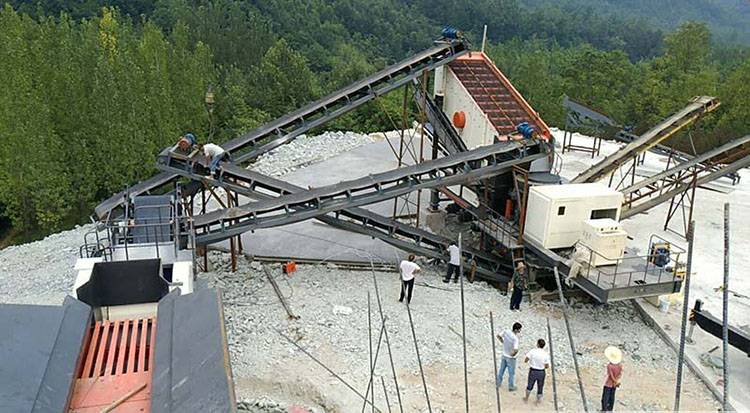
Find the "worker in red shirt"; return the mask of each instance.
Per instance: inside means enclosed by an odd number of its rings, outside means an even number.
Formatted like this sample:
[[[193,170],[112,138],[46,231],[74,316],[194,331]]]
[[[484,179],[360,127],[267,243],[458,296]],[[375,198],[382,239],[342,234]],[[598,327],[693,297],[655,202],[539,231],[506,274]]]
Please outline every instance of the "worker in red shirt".
[[[609,362],[607,366],[607,378],[603,390],[601,411],[606,412],[611,412],[613,409],[615,401],[615,391],[621,385],[620,380],[622,376],[622,352],[618,347],[610,346],[605,349],[605,355]]]

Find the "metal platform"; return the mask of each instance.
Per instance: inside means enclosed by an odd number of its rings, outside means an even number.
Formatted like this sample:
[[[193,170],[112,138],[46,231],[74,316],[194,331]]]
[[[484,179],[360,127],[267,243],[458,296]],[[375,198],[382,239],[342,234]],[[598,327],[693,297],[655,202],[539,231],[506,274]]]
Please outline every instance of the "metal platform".
[[[683,278],[677,275],[674,269],[679,267],[680,255],[684,254],[685,250],[656,235],[652,235],[649,240],[649,246],[657,244],[665,244],[670,245],[670,249],[666,257],[657,257],[654,252],[649,249],[649,253],[645,255],[636,255],[632,249],[626,249],[624,257],[620,258],[605,257],[587,247],[580,241],[575,247],[588,252],[589,256],[578,273],[572,280],[574,284],[602,303],[659,295],[675,293],[680,291]],[[595,261],[613,262],[614,264],[595,267],[589,264]],[[658,258],[666,258],[665,262],[656,265]],[[672,272],[666,269],[673,268]]]

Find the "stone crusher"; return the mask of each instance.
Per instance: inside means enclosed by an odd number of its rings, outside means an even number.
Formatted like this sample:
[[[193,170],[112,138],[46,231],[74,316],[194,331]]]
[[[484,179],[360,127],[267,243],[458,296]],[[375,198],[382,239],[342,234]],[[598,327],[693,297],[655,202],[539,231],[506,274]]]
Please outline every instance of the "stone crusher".
[[[165,211],[169,206],[160,202],[170,197],[147,197],[136,201],[126,231],[117,223],[96,232],[109,234],[99,238],[93,250],[88,242],[75,266],[77,274],[72,294],[66,297],[62,306],[8,304],[0,306],[0,325],[4,338],[0,338],[0,412],[137,412],[236,411],[235,398],[220,293],[194,280],[193,261],[183,260],[187,250],[175,248],[181,238],[174,215],[168,213],[157,219],[148,219],[160,208]],[[126,247],[128,258],[118,259]]]

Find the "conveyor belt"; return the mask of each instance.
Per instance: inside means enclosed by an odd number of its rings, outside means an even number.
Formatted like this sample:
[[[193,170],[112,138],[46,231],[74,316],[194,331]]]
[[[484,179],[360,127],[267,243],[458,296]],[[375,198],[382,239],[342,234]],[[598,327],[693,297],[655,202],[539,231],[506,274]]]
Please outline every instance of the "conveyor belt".
[[[692,159],[692,160],[677,165],[661,173],[638,182],[621,190],[627,199],[630,196],[640,196],[644,195],[644,190],[651,188],[657,183],[662,180],[674,181],[679,173],[698,166],[703,166],[700,170],[716,171],[722,169],[721,164],[723,160],[729,158],[730,162],[737,156],[742,157],[747,156],[750,151],[750,135],[729,142],[721,146]]]
[[[585,119],[589,119],[599,123],[599,124],[613,128],[621,128],[623,127],[605,114],[584,104],[571,99],[565,96],[563,100],[563,106],[568,108],[567,121],[573,127],[591,128],[591,125],[585,123]],[[671,157],[672,160],[679,163],[683,163],[691,161],[695,156],[689,154],[661,144],[657,144],[650,148],[649,151],[666,157]],[[639,139],[639,136],[635,135],[624,130],[619,130],[614,135],[614,139],[628,144]],[[739,180],[739,176],[736,172],[726,175],[735,185]]]
[[[251,160],[261,154],[286,143],[307,132],[358,107],[367,102],[417,79],[423,72],[443,65],[468,52],[469,44],[463,41],[441,42],[430,48],[401,61],[349,86],[264,125],[250,132],[221,145],[233,155],[236,162],[243,162]],[[155,190],[172,182],[178,175],[167,173],[160,173],[130,188],[113,196],[101,203],[95,209],[95,214],[102,220],[114,209],[124,204],[126,195],[135,196]],[[169,157],[176,147],[164,149],[158,157]],[[260,146],[256,146],[260,141],[271,139]],[[199,155],[196,160],[203,161],[203,157]]]
[[[720,105],[715,97],[705,96],[695,98],[684,108],[657,125],[623,148],[607,157],[583,172],[573,179],[570,183],[586,183],[595,182],[618,169],[623,164],[660,143],[702,115],[715,109]]]
[[[328,186],[288,195],[277,199],[249,204],[197,216],[194,223],[197,228],[204,229],[214,235],[204,235],[204,240],[214,236],[220,239],[255,229],[284,225],[312,218],[316,216],[342,209],[366,205],[397,197],[419,189],[456,185],[475,181],[507,172],[515,164],[530,162],[546,155],[542,153],[524,156],[528,148],[526,142],[507,141],[493,145],[419,164]],[[252,182],[259,174],[225,164],[227,169],[223,178],[241,179],[243,183]],[[178,168],[171,169],[193,179],[205,179],[195,173],[184,173]]]
[[[348,208],[337,212],[316,216],[315,218],[336,228],[359,233],[377,238],[400,249],[435,259],[445,259],[447,247],[451,240],[436,235],[379,215],[361,208]],[[281,180],[259,174],[231,164],[225,164],[224,177],[221,182],[206,177],[204,181],[210,184],[223,187],[254,199],[265,200],[284,195],[305,191],[305,189]],[[477,275],[484,279],[495,281],[507,281],[510,267],[503,258],[469,248],[464,248],[463,256],[468,265],[476,264]],[[224,233],[219,236],[202,232],[202,228],[198,228],[197,243],[202,244],[212,243],[229,237],[233,234]],[[200,180],[200,175],[193,175],[184,170],[178,170],[181,174]],[[528,162],[533,158],[525,157],[523,161]],[[529,155],[535,159],[541,154]]]
[[[671,157],[672,161],[679,163],[683,163],[690,162],[696,156],[659,144],[649,149],[649,151],[665,157]],[[630,143],[638,138],[637,136],[621,130],[615,134],[615,139],[626,143]],[[731,179],[733,185],[739,182],[740,178],[738,172],[734,172],[723,176],[725,176]],[[711,167],[711,171],[718,170],[718,167]],[[698,164],[703,166],[703,163]]]
[[[397,221],[382,216],[362,208],[350,208],[314,218],[333,227],[377,238],[402,250],[414,253],[419,255],[436,259],[446,259],[447,247],[451,240]],[[476,263],[477,267],[477,273],[481,278],[496,281],[507,281],[510,268],[503,258],[487,253],[469,248],[463,248],[462,253],[467,266]],[[238,189],[232,188],[243,195],[256,199],[269,199],[275,196],[303,191],[303,188],[275,178],[257,174],[250,187],[239,185]],[[200,244],[206,243],[199,232],[196,241]],[[226,182],[208,181],[213,184],[226,187]]]
[[[694,172],[690,171],[682,174],[682,180],[675,176],[674,180],[663,180],[664,184],[658,188],[651,198],[647,201],[638,204],[628,209],[623,209],[620,218],[622,220],[643,212],[656,206],[689,189],[693,182],[691,177]],[[750,155],[725,165],[719,169],[711,171],[707,166],[701,166],[695,173],[697,174],[696,185],[700,186],[746,167],[750,167]]]
[[[417,83],[414,89],[414,99],[420,106],[424,99],[426,106],[425,110],[427,119],[433,129],[425,131],[430,135],[432,139],[437,139],[440,150],[446,155],[459,153],[467,150],[466,145],[442,110],[439,108],[434,100],[428,96],[423,98],[421,84]]]

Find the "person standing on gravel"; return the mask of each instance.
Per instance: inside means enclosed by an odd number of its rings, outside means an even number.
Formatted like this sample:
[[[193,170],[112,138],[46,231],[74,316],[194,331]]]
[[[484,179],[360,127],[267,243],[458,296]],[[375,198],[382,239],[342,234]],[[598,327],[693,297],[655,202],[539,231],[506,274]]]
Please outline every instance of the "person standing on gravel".
[[[414,262],[415,258],[414,254],[410,254],[407,260],[403,260],[400,264],[401,284],[401,290],[399,302],[403,302],[404,296],[407,295],[407,305],[411,301],[415,275],[421,273],[421,268]]]
[[[535,404],[539,404],[543,395],[543,391],[546,375],[546,371],[550,366],[550,358],[546,351],[543,350],[546,344],[545,339],[538,339],[536,348],[528,352],[524,360],[530,367],[525,395],[524,402],[527,402],[535,383],[537,388],[536,399]]]
[[[603,388],[601,412],[610,412],[613,410],[615,401],[615,391],[620,385],[620,380],[622,376],[622,351],[618,348],[614,346],[608,346],[604,352],[606,357],[609,361],[607,368],[607,378]]]
[[[523,296],[523,290],[526,286],[525,264],[523,262],[519,262],[509,284],[508,288],[512,291],[512,295],[510,301],[510,310],[516,310],[520,311],[520,306]]]
[[[499,335],[497,335],[498,340],[503,344],[502,359],[500,369],[497,378],[497,386],[501,387],[504,374],[507,368],[508,371],[509,391],[515,391],[514,380],[515,373],[516,359],[518,353],[519,343],[518,335],[519,335],[523,326],[517,322],[512,325],[512,330],[505,330]]]
[[[450,257],[449,259],[448,268],[446,276],[442,282],[447,283],[450,281],[452,274],[454,277],[454,283],[457,283],[460,275],[460,260],[461,258],[459,249],[455,242],[451,242],[451,243],[447,249]]]

